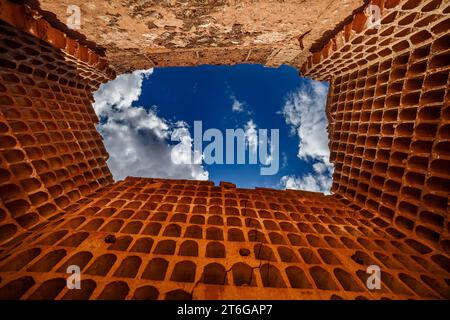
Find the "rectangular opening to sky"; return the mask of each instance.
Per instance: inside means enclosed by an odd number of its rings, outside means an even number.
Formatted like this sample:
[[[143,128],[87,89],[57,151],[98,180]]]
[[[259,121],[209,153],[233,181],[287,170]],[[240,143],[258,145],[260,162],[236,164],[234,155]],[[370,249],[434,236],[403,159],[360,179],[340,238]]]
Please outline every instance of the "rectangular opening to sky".
[[[234,182],[238,187],[247,188],[261,187],[281,189],[297,189],[329,193],[331,187],[333,167],[329,160],[327,121],[325,109],[329,83],[315,81],[298,76],[298,71],[291,67],[268,68],[261,65],[242,65],[157,68],[120,75],[114,80],[102,85],[94,95],[95,100],[94,107],[100,119],[98,127],[110,156],[108,165],[117,181],[128,176],[205,180]]]

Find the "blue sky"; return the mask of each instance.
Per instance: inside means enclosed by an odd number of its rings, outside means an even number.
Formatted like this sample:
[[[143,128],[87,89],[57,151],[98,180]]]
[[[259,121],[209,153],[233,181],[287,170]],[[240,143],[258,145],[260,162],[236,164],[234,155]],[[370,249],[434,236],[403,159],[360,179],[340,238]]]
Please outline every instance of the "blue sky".
[[[215,182],[226,181],[235,183],[238,187],[249,188],[260,187],[302,189],[325,192],[329,190],[332,168],[328,161],[328,151],[324,108],[328,85],[299,77],[296,69],[286,66],[275,68],[247,64],[231,66],[209,66],[160,68],[123,75],[101,87],[94,95],[95,100],[94,107],[101,120],[98,129],[103,136],[106,147],[110,155],[109,166],[116,180],[122,179],[128,175],[154,177],[208,179]],[[227,164],[173,165],[166,154],[177,144],[169,139],[174,132],[182,132],[193,137],[193,127],[196,120],[202,120],[203,129],[216,128],[225,134],[226,129],[248,128],[253,125],[256,129],[279,129],[279,172],[274,175],[260,175],[260,164]],[[204,141],[203,148],[209,143]]]

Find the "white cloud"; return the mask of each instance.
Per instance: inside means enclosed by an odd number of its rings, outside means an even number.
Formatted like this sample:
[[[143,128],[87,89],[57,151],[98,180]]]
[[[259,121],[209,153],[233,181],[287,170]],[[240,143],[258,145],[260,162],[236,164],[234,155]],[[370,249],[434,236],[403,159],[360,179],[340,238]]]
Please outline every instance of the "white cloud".
[[[257,152],[258,144],[258,140],[257,127],[252,118],[251,120],[250,118],[244,127],[245,134],[247,146],[248,146],[250,150],[256,153]]]
[[[280,181],[282,186],[286,189],[301,190],[319,192],[321,192],[326,194],[330,194],[329,190],[331,189],[332,181],[328,175],[315,172],[315,174],[309,173],[300,177],[292,175],[283,176]]]
[[[179,143],[172,148],[171,153],[171,158],[173,163],[178,165],[183,164],[190,164],[194,163],[197,164],[201,164],[203,157],[202,152],[192,150],[193,143],[193,139],[191,137],[188,126],[184,121],[177,121],[176,126],[172,132],[171,137],[172,141],[179,141]],[[204,180],[203,178],[199,180]]]
[[[233,103],[232,104],[232,110],[233,112],[237,112],[239,113],[244,112],[244,103],[243,103],[236,99],[237,98],[233,95],[229,98],[231,98]]]
[[[288,158],[286,153],[284,152],[282,152],[282,163],[281,167],[284,168],[286,168],[288,164]]]
[[[119,75],[115,80],[102,84],[94,94],[94,98],[95,102],[94,107],[98,116],[106,116],[112,113],[117,109],[121,110],[129,108],[131,106],[132,102],[137,100],[141,94],[143,77],[147,78],[153,73],[153,69],[147,70],[138,70],[132,73]]]
[[[298,156],[305,160],[317,158],[327,162],[329,157],[327,126],[328,123],[325,112],[325,107],[327,95],[327,87],[325,84],[311,80],[310,83],[306,83],[299,91],[290,95],[287,100],[282,112],[285,118],[286,123],[291,126],[291,131],[298,134],[300,140]]]
[[[187,124],[181,121],[174,123],[158,116],[156,107],[148,109],[140,106],[132,106],[132,103],[138,99],[141,93],[143,78],[151,75],[152,69],[144,71],[139,70],[129,74],[120,75],[114,80],[104,84],[94,93],[94,108],[101,121],[96,128],[104,138],[104,143],[109,154],[108,165],[115,179],[120,180],[128,176],[188,179],[208,180],[208,172],[199,164],[189,164],[182,158],[188,155],[186,147],[189,147],[189,153],[193,157],[192,144]],[[171,137],[178,137],[180,142],[177,146],[169,143]],[[176,149],[172,158],[172,149],[182,147],[182,152]]]
[[[258,128],[253,119],[249,119],[244,126],[245,140],[246,146],[249,150],[249,158],[252,159],[253,158],[256,163],[258,157],[261,165],[267,166],[271,166],[273,165],[277,167],[276,171],[278,172],[279,160],[279,154],[278,156],[279,148],[279,139],[272,140],[274,133],[270,131],[272,135],[270,138],[269,133],[266,129],[266,135],[264,139],[263,134]],[[249,163],[252,163],[251,159]]]
[[[332,174],[334,169],[329,160],[330,153],[328,145],[327,120],[325,109],[327,94],[327,86],[320,82],[309,80],[296,92],[289,95],[283,108],[282,113],[286,122],[291,128],[291,132],[299,137],[299,147],[298,156],[299,158],[313,163],[313,172],[300,177],[293,175],[283,176],[280,182],[283,186],[290,189],[299,189],[311,191],[317,191],[329,193],[332,182]]]

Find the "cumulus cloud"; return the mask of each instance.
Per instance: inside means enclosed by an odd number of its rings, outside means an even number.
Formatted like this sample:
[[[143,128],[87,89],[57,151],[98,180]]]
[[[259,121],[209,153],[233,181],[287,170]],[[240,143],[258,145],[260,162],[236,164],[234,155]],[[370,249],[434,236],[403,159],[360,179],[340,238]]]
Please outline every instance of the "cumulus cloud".
[[[334,169],[329,160],[330,153],[328,145],[328,138],[327,127],[328,123],[325,112],[325,108],[328,88],[326,84],[311,80],[303,85],[298,91],[289,95],[281,112],[290,128],[292,134],[297,135],[299,139],[299,145],[298,158],[312,163],[313,172],[302,176],[289,175],[282,177],[280,182],[285,188],[292,189],[298,189],[328,193],[332,183],[332,174]]]
[[[101,120],[97,128],[103,137],[106,148],[109,154],[108,165],[115,179],[120,180],[129,176],[208,180],[208,173],[201,165],[194,162],[187,162],[186,157],[194,158],[199,156],[192,151],[192,142],[187,124],[181,121],[174,123],[158,116],[156,107],[146,109],[141,106],[132,106],[133,102],[138,100],[142,90],[143,79],[150,76],[153,71],[151,70],[139,70],[129,74],[120,75],[114,80],[104,84],[94,93],[94,109]],[[171,144],[170,140],[180,141],[178,144]]]
[[[282,177],[280,181],[281,185],[286,189],[301,190],[317,192],[321,192],[326,194],[330,194],[330,190],[332,183],[331,175],[318,173],[319,172],[314,171],[314,173],[309,173],[300,177],[295,175],[287,175]]]

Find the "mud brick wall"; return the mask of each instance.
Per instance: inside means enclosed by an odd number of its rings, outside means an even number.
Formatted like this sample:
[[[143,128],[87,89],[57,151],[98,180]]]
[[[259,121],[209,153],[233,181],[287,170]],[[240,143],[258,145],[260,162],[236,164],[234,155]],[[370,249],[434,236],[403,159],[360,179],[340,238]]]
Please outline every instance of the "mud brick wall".
[[[81,24],[82,32],[87,38],[106,49],[105,53],[109,62],[118,72],[123,73],[138,69],[148,69],[152,67],[211,65],[225,65],[243,63],[256,63],[269,66],[279,66],[285,63],[299,68],[310,54],[309,49],[316,46],[321,35],[352,14],[353,10],[361,10],[366,0],[303,1],[295,0],[265,0],[261,1],[243,0],[200,1],[196,0],[170,1],[115,0],[97,1],[93,4],[82,0],[39,0],[41,9],[49,12],[61,21],[65,21],[67,17],[67,5],[78,5],[81,11]],[[37,1],[23,0],[31,5]]]
[[[29,235],[32,228],[43,225],[56,216],[64,214],[64,209],[81,198],[103,186],[112,182],[112,177],[106,164],[107,154],[100,136],[94,127],[98,120],[92,106],[92,91],[101,83],[114,76],[114,72],[107,67],[106,61],[50,25],[45,20],[33,17],[33,13],[11,3],[2,1],[1,5],[0,38],[0,246],[6,247],[15,245]]]
[[[411,235],[448,254],[450,250],[449,242],[450,142],[449,72],[450,68],[450,6],[448,1],[411,1],[372,1],[382,8],[381,26],[380,30],[367,28],[367,18],[362,14],[355,16],[353,21],[344,27],[322,50],[311,57],[308,63],[303,66],[303,73],[314,78],[331,80],[331,89],[328,105],[329,129],[331,160],[335,166],[332,190],[354,203],[375,213],[404,233]]]
[[[426,258],[410,246],[390,236],[359,213],[342,204],[333,197],[311,192],[258,189],[254,190],[238,189],[229,183],[216,186],[211,182],[133,178],[129,177],[88,196],[72,213],[57,220],[20,246],[0,266],[4,286],[0,288],[0,298],[45,299],[240,299],[369,299],[437,298],[450,296],[444,280],[448,275],[440,256],[431,256]],[[382,290],[369,291],[366,287],[366,266],[377,263],[382,269]],[[82,273],[82,290],[68,290],[66,286],[66,267],[72,264],[80,265]]]

